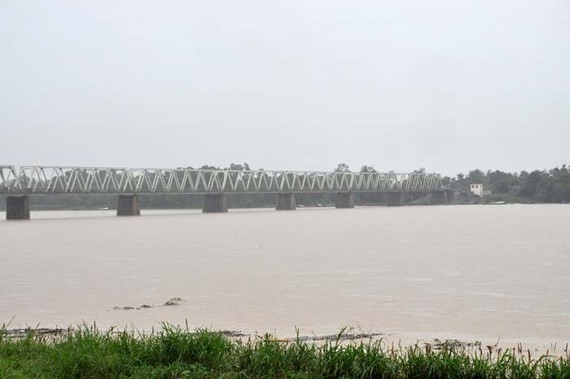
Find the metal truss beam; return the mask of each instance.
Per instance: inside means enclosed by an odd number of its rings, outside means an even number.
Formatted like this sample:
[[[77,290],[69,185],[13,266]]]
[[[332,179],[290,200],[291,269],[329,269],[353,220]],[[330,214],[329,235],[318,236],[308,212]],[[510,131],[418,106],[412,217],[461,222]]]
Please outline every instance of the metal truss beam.
[[[120,168],[40,166],[0,166],[0,194],[46,194],[115,193],[168,194],[247,193],[293,193],[354,192],[434,191],[444,189],[440,174],[415,173],[394,173],[320,172],[252,170],[248,171],[187,169],[183,168],[173,169]]]

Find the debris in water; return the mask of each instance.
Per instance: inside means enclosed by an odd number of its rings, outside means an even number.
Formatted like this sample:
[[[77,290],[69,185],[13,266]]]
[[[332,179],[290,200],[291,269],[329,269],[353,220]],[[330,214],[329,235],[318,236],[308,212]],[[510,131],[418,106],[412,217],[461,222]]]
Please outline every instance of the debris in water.
[[[135,308],[131,306],[127,306],[121,307],[115,306],[114,305],[113,310],[134,310]]]
[[[154,308],[157,306],[147,304],[143,304],[138,307],[126,306],[115,306],[114,305],[113,310],[137,310]],[[164,303],[162,306],[177,306],[181,304],[184,300],[182,298],[178,297],[174,297]]]
[[[169,300],[164,303],[164,306],[175,306],[180,305],[180,303],[184,301],[184,300],[179,297],[175,297]]]

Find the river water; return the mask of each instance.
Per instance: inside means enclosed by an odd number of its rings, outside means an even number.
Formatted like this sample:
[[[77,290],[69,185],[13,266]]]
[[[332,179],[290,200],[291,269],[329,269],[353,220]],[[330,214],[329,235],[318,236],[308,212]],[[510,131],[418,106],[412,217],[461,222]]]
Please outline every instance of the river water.
[[[337,333],[344,325],[357,331],[386,333],[396,339],[418,340],[434,338],[454,338],[465,340],[521,342],[535,346],[568,343],[570,332],[570,205],[521,205],[469,206],[362,207],[354,209],[300,209],[296,211],[252,210],[231,210],[226,214],[203,214],[197,211],[143,211],[143,217],[116,217],[112,211],[32,212],[32,221],[0,221],[0,324],[10,322],[10,328],[29,326],[57,327],[96,322],[99,327],[118,326],[145,330],[158,327],[161,321],[200,327],[293,336],[297,326],[304,335]],[[183,299],[178,306],[161,306],[174,296]],[[133,310],[115,309],[133,306]]]

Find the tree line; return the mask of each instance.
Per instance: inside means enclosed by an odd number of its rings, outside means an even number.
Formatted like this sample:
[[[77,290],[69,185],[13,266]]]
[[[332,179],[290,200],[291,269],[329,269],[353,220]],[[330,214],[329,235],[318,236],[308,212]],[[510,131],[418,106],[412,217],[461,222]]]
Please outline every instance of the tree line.
[[[478,169],[472,170],[466,175],[460,173],[455,177],[444,177],[443,182],[445,186],[452,190],[460,192],[468,192],[470,184],[483,184],[483,187],[491,191],[491,195],[487,196],[491,200],[496,200],[500,198],[512,202],[557,203],[570,202],[570,169],[564,165],[562,167],[558,167],[548,170],[523,171],[519,173],[509,173],[498,170],[484,172]]]
[[[454,177],[444,176],[442,180],[445,188],[468,195],[471,184],[482,184],[485,189],[491,192],[487,201],[506,200],[510,202],[541,203],[570,203],[570,169],[566,165],[562,166],[547,170],[522,171],[518,173],[510,173],[497,170],[485,172],[479,169],[470,170],[468,174],[458,174]],[[335,169],[336,172],[350,172],[350,167],[344,163],[340,163]],[[359,172],[376,172],[373,166],[362,165]],[[421,168],[413,172],[425,173],[425,169]]]

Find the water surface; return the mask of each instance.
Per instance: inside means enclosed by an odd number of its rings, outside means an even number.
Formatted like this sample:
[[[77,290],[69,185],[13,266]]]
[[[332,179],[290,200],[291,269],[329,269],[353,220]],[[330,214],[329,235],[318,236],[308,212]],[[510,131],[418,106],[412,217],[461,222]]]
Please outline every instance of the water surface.
[[[499,206],[365,207],[353,209],[300,209],[296,211],[252,210],[231,210],[226,214],[203,214],[197,211],[144,211],[141,217],[116,218],[113,211],[32,212],[33,221],[0,221],[0,323],[13,319],[11,327],[40,325],[50,327],[96,322],[101,328],[113,325],[149,329],[164,321],[202,327],[293,335],[297,326],[305,334],[329,334],[347,325],[360,331],[389,333],[400,338],[447,338],[518,341],[529,343],[567,343],[570,339],[570,205],[511,205]],[[177,307],[159,306],[175,296],[185,300]],[[145,305],[155,306],[149,309],[117,310],[113,307]]]

